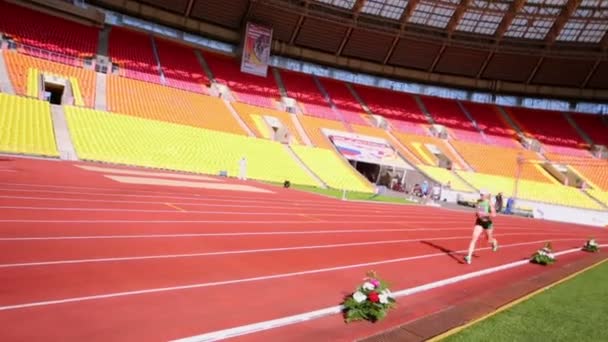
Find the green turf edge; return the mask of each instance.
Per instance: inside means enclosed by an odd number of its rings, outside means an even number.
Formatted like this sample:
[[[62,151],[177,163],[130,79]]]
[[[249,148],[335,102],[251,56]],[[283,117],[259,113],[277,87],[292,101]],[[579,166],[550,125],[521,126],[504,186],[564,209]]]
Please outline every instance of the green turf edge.
[[[445,342],[474,341],[594,341],[606,340],[608,333],[608,278],[608,261],[539,294],[502,312],[481,321],[455,334],[440,340]]]
[[[404,198],[395,197],[380,195],[376,195],[372,193],[346,191],[346,199],[356,201],[371,201],[388,203],[409,204],[414,204],[417,202],[410,201]],[[341,199],[343,195],[342,190],[327,188],[322,188],[311,186],[295,184],[291,184],[290,188],[331,197]],[[265,183],[277,186],[283,186],[283,183],[266,182]]]

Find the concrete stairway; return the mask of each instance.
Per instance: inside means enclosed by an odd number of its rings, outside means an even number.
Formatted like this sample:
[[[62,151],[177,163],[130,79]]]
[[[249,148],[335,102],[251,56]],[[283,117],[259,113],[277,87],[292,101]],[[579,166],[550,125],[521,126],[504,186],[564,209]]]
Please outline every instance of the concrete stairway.
[[[593,140],[587,135],[584,131],[574,120],[570,113],[564,112],[562,112],[562,113],[564,117],[575,130],[583,139],[589,146],[593,146],[594,144]]]
[[[98,41],[98,45],[97,54],[103,56],[108,56],[109,36],[111,30],[111,26],[107,25],[99,32]]]
[[[8,75],[8,72],[4,58],[2,53],[0,53],[0,92],[2,92],[10,94],[15,94],[12,84]]]
[[[157,64],[158,71],[161,79],[161,84],[166,84],[166,79],[164,73],[162,69],[161,63],[156,44],[154,37],[150,34],[150,39],[153,50],[154,57]]]
[[[282,144],[286,150],[305,172],[309,174],[318,184],[319,186],[323,188],[327,188],[327,184],[325,183],[303,162],[293,150],[290,145],[286,144]]]
[[[51,112],[55,138],[57,147],[60,154],[60,159],[65,160],[78,160],[78,157],[74,148],[69,131],[69,130],[62,105],[51,105]]]
[[[96,84],[95,105],[95,109],[100,110],[107,111],[107,74],[97,72],[96,77]]]
[[[255,137],[254,133],[247,125],[238,114],[234,108],[231,102],[225,99],[222,99],[222,100],[233,117],[237,122],[242,129],[251,137]]]

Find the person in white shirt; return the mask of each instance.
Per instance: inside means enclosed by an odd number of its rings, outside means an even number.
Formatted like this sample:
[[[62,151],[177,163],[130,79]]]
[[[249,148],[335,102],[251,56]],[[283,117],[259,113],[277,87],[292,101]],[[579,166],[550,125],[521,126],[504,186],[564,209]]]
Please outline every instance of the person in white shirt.
[[[245,157],[244,158],[243,156],[239,162],[239,175],[238,179],[243,180],[247,180],[247,161]]]

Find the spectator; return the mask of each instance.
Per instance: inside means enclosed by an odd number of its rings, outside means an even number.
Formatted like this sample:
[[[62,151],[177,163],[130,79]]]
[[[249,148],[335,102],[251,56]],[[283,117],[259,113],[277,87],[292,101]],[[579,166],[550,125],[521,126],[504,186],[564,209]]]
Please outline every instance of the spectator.
[[[247,161],[245,157],[242,157],[240,161],[239,162],[239,175],[238,179],[242,180],[246,180],[247,178]]]
[[[432,188],[432,193],[431,198],[434,200],[440,200],[441,194],[441,188],[439,184],[440,183],[435,183]]]
[[[497,213],[503,212],[502,211],[503,207],[503,197],[502,192],[500,192],[496,195],[495,200],[495,208]]]
[[[425,180],[424,180],[421,187],[421,191],[423,196],[426,196],[428,194],[429,186],[428,182]]]

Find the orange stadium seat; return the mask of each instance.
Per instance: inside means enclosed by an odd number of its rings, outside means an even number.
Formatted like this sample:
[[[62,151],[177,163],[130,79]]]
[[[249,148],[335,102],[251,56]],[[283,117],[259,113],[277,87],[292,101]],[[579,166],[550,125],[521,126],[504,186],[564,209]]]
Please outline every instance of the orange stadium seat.
[[[292,142],[299,143],[302,141],[294,124],[289,113],[272,109],[259,107],[242,103],[234,102],[232,105],[239,115],[247,125],[251,129],[255,132],[258,137],[262,137],[265,135],[257,128],[258,124],[253,116],[271,116],[279,119],[281,123],[285,125],[292,137]]]
[[[548,153],[544,155],[551,161],[567,165],[580,175],[591,187],[596,187],[600,190],[608,191],[608,161],[594,158],[577,158],[575,157]]]
[[[453,146],[474,169],[477,172],[494,175],[510,177],[515,177],[518,166],[517,161],[518,153],[521,152],[523,157],[527,160],[539,160],[540,158],[536,153],[528,150],[507,148],[503,147],[489,145],[485,145],[454,141]],[[521,178],[542,182],[551,182],[553,178],[546,173],[538,165],[531,163],[525,163],[522,169]]]
[[[419,159],[425,164],[433,166],[437,166],[438,159],[423,146],[426,144],[432,144],[444,155],[451,160],[455,169],[465,169],[465,166],[460,163],[456,155],[445,145],[446,143],[440,139],[434,137],[414,135],[397,132],[393,132],[394,136],[414,154]]]
[[[96,74],[94,71],[53,62],[29,56],[24,55],[11,51],[4,51],[3,53],[7,66],[10,78],[15,90],[18,95],[27,95],[27,77],[29,68],[35,68],[44,73],[45,72],[55,75],[66,77],[73,77],[77,79],[81,90],[85,106],[89,107],[93,107],[95,99],[95,86]]]
[[[108,76],[108,109],[113,112],[123,113],[144,118],[157,120],[239,134],[245,134],[221,99],[182,90],[116,76]]]
[[[321,130],[323,128],[325,128],[342,131],[347,131],[342,122],[331,120],[323,119],[304,115],[300,115],[299,119],[307,134],[313,144],[318,147],[333,148],[333,145]]]

